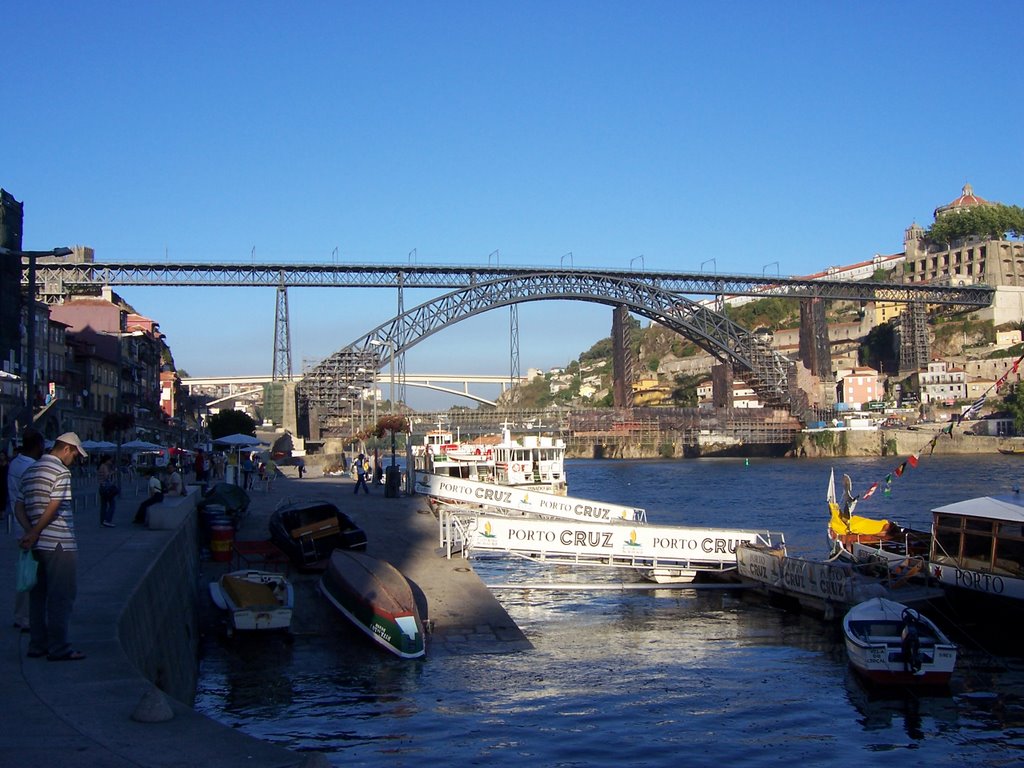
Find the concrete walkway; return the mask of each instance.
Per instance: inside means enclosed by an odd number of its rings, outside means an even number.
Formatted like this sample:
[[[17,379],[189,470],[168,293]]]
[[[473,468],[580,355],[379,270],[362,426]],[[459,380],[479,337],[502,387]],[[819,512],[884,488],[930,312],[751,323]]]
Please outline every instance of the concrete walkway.
[[[261,768],[327,765],[322,755],[295,753],[251,738],[194,712],[190,707],[163,696],[174,711],[173,720],[157,723],[140,723],[131,718],[144,696],[152,696],[156,689],[131,665],[118,639],[118,624],[125,601],[169,539],[170,532],[147,529],[130,523],[139,499],[130,491],[119,499],[114,529],[101,527],[92,489],[82,484],[75,521],[79,545],[79,588],[71,626],[71,643],[89,658],[76,662],[56,662],[25,657],[29,637],[12,627],[14,570],[18,546],[10,535],[0,548],[0,676],[0,766],[83,768],[133,766],[227,768],[245,766]],[[427,639],[427,666],[431,655],[446,653],[508,652],[529,649],[530,643],[463,559],[445,560],[439,553],[437,523],[422,497],[384,498],[380,486],[369,495],[354,496],[349,478],[307,477],[278,479],[270,489],[253,490],[250,513],[238,531],[238,540],[266,539],[269,515],[280,501],[301,498],[326,498],[333,501],[367,531],[369,555],[388,560],[402,570],[426,600],[426,616],[434,629]],[[210,580],[229,565],[204,562],[201,581]],[[302,622],[304,612],[325,610],[320,603],[304,606],[297,602],[296,619]],[[315,582],[315,576],[293,574],[293,579]],[[309,584],[298,595],[316,594]]]

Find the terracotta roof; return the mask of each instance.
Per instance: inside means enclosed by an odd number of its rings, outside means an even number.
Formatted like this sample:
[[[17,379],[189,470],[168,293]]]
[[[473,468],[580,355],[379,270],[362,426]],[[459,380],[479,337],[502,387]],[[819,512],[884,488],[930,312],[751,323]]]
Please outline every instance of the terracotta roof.
[[[967,209],[980,206],[993,205],[990,202],[974,194],[972,186],[968,183],[963,186],[960,196],[945,206],[941,206],[935,209],[935,215],[951,211]]]

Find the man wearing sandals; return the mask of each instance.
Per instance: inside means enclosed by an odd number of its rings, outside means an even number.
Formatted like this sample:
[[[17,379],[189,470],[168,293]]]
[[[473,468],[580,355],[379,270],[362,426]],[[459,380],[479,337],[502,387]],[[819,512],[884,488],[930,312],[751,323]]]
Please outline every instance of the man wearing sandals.
[[[22,478],[20,494],[24,502],[26,534],[19,541],[23,550],[31,549],[38,563],[37,582],[30,592],[30,639],[28,656],[36,658],[46,655],[50,661],[81,660],[86,656],[72,648],[67,638],[72,608],[77,592],[77,545],[74,532],[70,468],[78,457],[88,457],[77,434],[70,432],[58,436],[52,449],[26,470]]]

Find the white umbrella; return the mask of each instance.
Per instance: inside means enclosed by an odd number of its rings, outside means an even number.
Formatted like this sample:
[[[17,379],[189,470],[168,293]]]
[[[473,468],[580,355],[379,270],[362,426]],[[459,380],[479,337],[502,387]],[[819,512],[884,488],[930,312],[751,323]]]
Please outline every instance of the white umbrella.
[[[121,448],[130,451],[155,451],[162,450],[162,446],[149,442],[141,440],[133,440],[121,445]]]
[[[236,448],[253,447],[266,444],[257,438],[252,436],[240,434],[236,434],[213,439],[214,444],[231,446]]]

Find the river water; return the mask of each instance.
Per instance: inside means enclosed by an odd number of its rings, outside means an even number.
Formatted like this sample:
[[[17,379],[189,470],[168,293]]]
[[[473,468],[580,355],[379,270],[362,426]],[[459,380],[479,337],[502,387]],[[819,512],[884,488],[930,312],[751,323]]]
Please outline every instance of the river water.
[[[295,749],[323,751],[333,765],[517,765],[566,766],[773,765],[804,762],[825,766],[890,764],[894,758],[937,766],[1006,766],[1024,762],[1024,662],[1021,657],[994,656],[981,650],[963,651],[949,692],[925,696],[904,690],[882,696],[866,689],[848,668],[839,627],[811,617],[784,613],[736,591],[686,589],[645,591],[497,591],[500,598],[535,648],[514,654],[436,655],[415,663],[390,657],[355,635],[339,649],[338,638],[310,632],[289,642],[279,637],[204,640],[197,709],[251,735]],[[829,460],[573,461],[568,468],[571,495],[646,508],[651,523],[783,531],[792,553],[822,556],[826,550],[824,499],[829,470],[851,475],[856,493],[893,472],[900,459],[862,458]],[[973,496],[1007,491],[1024,480],[1024,465],[1019,458],[1000,456],[926,457],[858,508],[858,512],[927,528],[932,507]],[[472,563],[487,583],[608,579],[608,573],[580,573],[518,561],[490,560]]]

